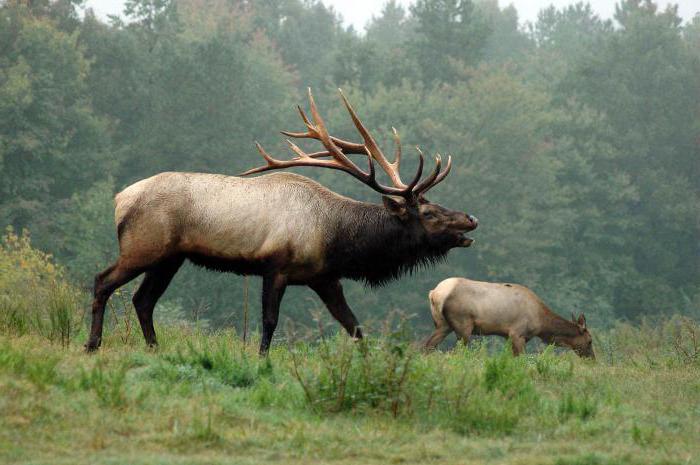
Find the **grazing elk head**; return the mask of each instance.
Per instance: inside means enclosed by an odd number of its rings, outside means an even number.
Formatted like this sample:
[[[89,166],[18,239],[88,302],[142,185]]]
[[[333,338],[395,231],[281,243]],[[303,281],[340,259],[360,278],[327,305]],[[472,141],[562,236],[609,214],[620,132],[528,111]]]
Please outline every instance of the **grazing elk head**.
[[[313,123],[299,106],[298,110],[307,129],[305,132],[281,132],[289,137],[319,140],[326,150],[307,154],[291,141],[286,140],[296,156],[289,160],[279,160],[272,157],[257,143],[257,148],[268,164],[246,171],[243,175],[284,168],[302,166],[312,166],[339,170],[349,174],[382,195],[384,208],[407,229],[415,230],[425,245],[437,255],[443,254],[454,247],[469,247],[474,240],[465,234],[478,226],[477,218],[459,211],[454,211],[428,201],[424,195],[445,178],[451,170],[452,160],[448,155],[444,170],[441,155],[435,155],[435,167],[429,175],[423,178],[424,156],[418,147],[418,169],[409,183],[402,181],[399,172],[402,152],[400,138],[394,128],[395,154],[394,161],[390,163],[341,91],[341,98],[364,142],[356,143],[330,136],[309,88],[308,94]],[[367,170],[360,169],[349,157],[352,153],[367,156]],[[389,177],[391,185],[382,184],[376,180],[375,161]]]
[[[587,328],[585,315],[582,312],[577,319],[572,312],[571,321],[577,327],[577,334],[571,337],[566,338],[563,345],[570,347],[573,351],[581,357],[595,359],[595,356],[592,345],[592,337]]]

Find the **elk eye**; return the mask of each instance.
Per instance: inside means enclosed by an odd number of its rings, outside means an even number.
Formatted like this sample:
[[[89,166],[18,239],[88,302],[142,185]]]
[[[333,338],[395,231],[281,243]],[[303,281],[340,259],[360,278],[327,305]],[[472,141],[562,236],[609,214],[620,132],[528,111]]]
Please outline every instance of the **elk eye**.
[[[432,214],[434,213],[427,212],[424,214],[424,218],[427,219],[433,219],[436,217]]]

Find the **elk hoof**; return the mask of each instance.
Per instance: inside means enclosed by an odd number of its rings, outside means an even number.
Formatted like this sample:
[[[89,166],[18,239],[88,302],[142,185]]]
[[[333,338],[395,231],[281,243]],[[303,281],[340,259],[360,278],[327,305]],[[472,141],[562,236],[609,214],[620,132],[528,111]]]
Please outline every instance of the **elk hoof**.
[[[97,351],[99,349],[101,341],[97,340],[98,341],[88,341],[84,346],[85,352],[88,353],[93,353]]]

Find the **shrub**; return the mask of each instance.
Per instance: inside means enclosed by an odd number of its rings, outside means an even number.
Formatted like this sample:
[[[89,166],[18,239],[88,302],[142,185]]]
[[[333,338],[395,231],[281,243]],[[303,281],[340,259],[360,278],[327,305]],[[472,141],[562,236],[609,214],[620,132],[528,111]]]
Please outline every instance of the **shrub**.
[[[0,276],[0,331],[11,334],[20,335],[31,333],[40,335],[53,342],[68,346],[81,320],[81,302],[84,296],[79,290],[66,281],[64,270],[53,263],[51,256],[32,247],[29,236],[26,231],[18,235],[10,227],[0,241],[0,268],[3,272]]]
[[[318,365],[302,370],[298,351],[293,353],[293,374],[302,387],[310,404],[321,411],[336,412],[366,408],[388,411],[396,418],[411,402],[411,390],[409,380],[412,373],[412,362],[417,354],[415,349],[396,335],[379,339],[364,339],[356,343],[346,336],[340,334],[331,340],[322,340],[316,351]]]
[[[539,402],[539,397],[531,380],[526,357],[513,357],[508,344],[498,353],[485,358],[481,376],[472,368],[471,372],[464,369],[465,380],[456,385],[444,384],[443,392],[437,401],[438,408],[435,413],[439,423],[443,423],[456,432],[463,434],[487,432],[492,433],[512,433],[522,418],[537,413]]]

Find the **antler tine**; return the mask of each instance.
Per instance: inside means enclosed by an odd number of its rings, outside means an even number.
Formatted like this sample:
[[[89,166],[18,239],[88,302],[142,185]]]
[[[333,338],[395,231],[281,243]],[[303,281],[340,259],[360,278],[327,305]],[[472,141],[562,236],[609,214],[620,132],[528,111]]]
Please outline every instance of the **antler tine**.
[[[413,189],[413,193],[417,195],[425,191],[430,188],[432,184],[437,178],[440,172],[442,160],[440,155],[436,153],[435,159],[436,163],[435,167],[429,176],[424,179],[417,185]],[[420,148],[416,147],[420,154],[421,152]]]
[[[441,171],[434,181],[427,187],[422,191],[423,194],[441,182],[449,173],[451,169],[452,165],[452,158],[448,155],[447,163],[445,169]]]
[[[279,131],[284,135],[295,138],[308,138],[320,140],[320,137],[316,128],[310,121],[303,109],[298,104],[297,109],[302,119],[308,130],[305,132]],[[348,141],[332,136],[330,136],[331,140],[347,154],[358,154],[367,155],[363,144],[361,144]],[[311,158],[317,158],[319,155]]]
[[[290,137],[299,138],[311,138],[318,139],[318,137],[316,129],[310,121],[303,110],[300,105],[297,105],[297,109],[304,123],[307,128],[307,132],[305,132],[279,131],[283,134]]]
[[[392,127],[392,131],[394,139],[395,145],[395,159],[392,164],[395,168],[397,172],[399,172],[400,164],[402,153],[401,143],[399,135],[396,128]]]
[[[423,172],[424,164],[424,156],[421,150],[418,148],[419,156],[419,163],[418,168],[414,177],[407,187],[406,192],[413,194],[414,189],[420,180]]]
[[[273,168],[277,166],[280,161],[275,159],[268,154],[264,149],[259,142],[255,141],[256,147],[261,155],[267,163],[267,165],[250,169],[238,175],[245,176],[251,174],[259,173]]]
[[[295,144],[288,139],[286,141],[290,148],[299,156],[297,157],[300,161],[302,159],[307,159],[311,158],[309,155],[304,152]]]
[[[404,189],[408,186],[401,181],[399,173],[396,166],[389,162],[384,155],[369,132],[360,120],[349,102],[343,93],[341,89],[339,89],[340,94],[344,104],[349,113],[354,124],[362,136],[369,153],[380,165],[389,177],[392,183],[395,187]]]

